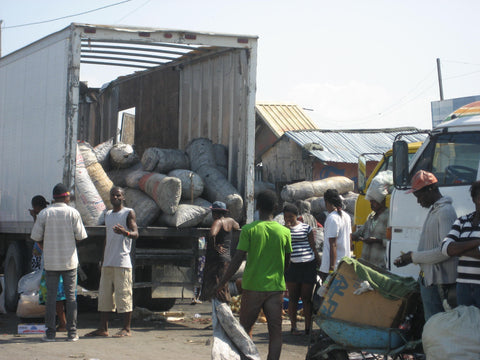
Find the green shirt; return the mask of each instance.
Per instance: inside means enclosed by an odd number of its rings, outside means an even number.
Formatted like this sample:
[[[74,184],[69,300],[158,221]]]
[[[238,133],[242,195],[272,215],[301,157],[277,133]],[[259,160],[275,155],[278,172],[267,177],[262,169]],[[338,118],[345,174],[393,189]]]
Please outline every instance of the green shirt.
[[[290,230],[274,221],[255,221],[244,226],[241,232],[237,249],[247,252],[247,260],[242,280],[242,288],[253,291],[285,291],[286,287],[284,278],[285,262],[285,255],[292,252],[291,239]]]

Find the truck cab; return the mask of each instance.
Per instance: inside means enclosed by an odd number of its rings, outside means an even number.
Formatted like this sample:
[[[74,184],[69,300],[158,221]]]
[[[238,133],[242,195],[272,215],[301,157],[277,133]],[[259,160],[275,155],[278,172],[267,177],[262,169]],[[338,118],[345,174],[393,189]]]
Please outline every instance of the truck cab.
[[[433,173],[438,180],[439,189],[443,196],[450,196],[453,200],[453,204],[458,217],[474,211],[474,205],[471,199],[469,191],[471,184],[479,179],[480,145],[480,114],[462,116],[460,112],[460,116],[452,116],[432,130],[425,142],[409,162],[406,143],[400,139],[395,141],[393,149],[393,171],[395,188],[392,193],[390,201],[390,214],[391,238],[387,265],[391,271],[400,275],[417,277],[419,272],[419,266],[412,264],[405,267],[398,268],[393,265],[393,261],[404,252],[417,250],[419,239],[428,210],[418,205],[414,195],[405,193],[411,186],[412,176],[418,171],[422,169]]]
[[[359,156],[358,165],[358,187],[359,195],[355,203],[354,218],[354,226],[353,231],[359,229],[366,221],[368,216],[371,212],[370,202],[365,197],[370,184],[375,176],[380,172],[393,169],[392,162],[393,149],[391,149],[382,154],[376,153],[366,153]],[[367,179],[367,157],[372,155],[382,155],[381,159],[377,164]],[[411,159],[423,143],[419,141],[419,142],[408,143],[408,157]],[[359,241],[354,243],[354,254],[356,258],[360,258],[362,250],[363,243]],[[387,195],[386,202],[387,207],[389,207],[390,199],[390,195]]]

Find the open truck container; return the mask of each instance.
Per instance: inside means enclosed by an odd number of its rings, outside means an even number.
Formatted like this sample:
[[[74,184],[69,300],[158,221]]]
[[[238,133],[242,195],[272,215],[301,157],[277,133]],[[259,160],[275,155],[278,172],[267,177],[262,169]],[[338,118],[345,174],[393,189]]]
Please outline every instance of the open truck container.
[[[17,284],[20,277],[30,270],[31,245],[30,234],[33,222],[28,212],[32,196],[40,193],[48,199],[55,184],[62,181],[73,191],[75,182],[76,146],[78,139],[96,145],[110,138],[117,139],[119,112],[135,107],[134,132],[134,145],[139,156],[148,147],[174,148],[183,149],[193,138],[204,137],[228,147],[228,179],[238,190],[244,199],[244,217],[248,223],[253,219],[254,150],[257,37],[147,28],[79,24],[73,23],[65,29],[45,37],[0,59],[0,166],[3,170],[0,174],[0,260],[5,277],[6,303],[8,310],[14,311],[18,302]],[[207,235],[208,229],[189,228],[185,229],[147,227],[139,229],[140,235],[132,252],[134,259],[134,288],[143,300],[160,302],[164,308],[172,307],[175,298],[190,297],[197,280],[198,238]],[[88,238],[79,245],[79,256],[82,269],[88,276],[83,285],[88,288],[96,288],[99,278],[98,263],[102,253],[105,227],[87,227]],[[84,68],[94,66],[106,72],[111,68],[129,70],[127,75],[113,77],[111,82],[94,92],[86,85],[90,79],[82,79]]]

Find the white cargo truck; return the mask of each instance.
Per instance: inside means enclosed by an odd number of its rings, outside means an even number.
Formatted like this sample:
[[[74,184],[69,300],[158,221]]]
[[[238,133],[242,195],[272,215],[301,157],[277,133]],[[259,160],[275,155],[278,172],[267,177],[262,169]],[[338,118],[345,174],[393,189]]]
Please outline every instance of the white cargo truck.
[[[183,149],[193,138],[204,137],[228,147],[228,179],[238,190],[244,199],[244,218],[250,222],[253,217],[254,146],[257,37],[150,28],[78,24],[74,22],[66,28],[43,38],[0,59],[0,215],[0,270],[5,276],[6,306],[12,312],[17,307],[17,280],[29,270],[32,243],[29,237],[33,222],[28,212],[32,195],[41,194],[50,199],[53,186],[62,181],[73,191],[75,183],[76,145],[80,139],[95,145],[117,136],[119,113],[127,109],[135,108],[134,145],[139,155],[148,147]],[[197,280],[198,238],[207,235],[208,229],[193,228],[181,229],[157,227],[143,227],[133,252],[135,267],[135,289],[141,299],[159,302],[165,308],[172,307],[175,298],[190,297]],[[89,289],[99,285],[98,262],[103,250],[104,226],[87,227],[88,238],[78,246],[81,268],[89,276],[83,285]],[[119,77],[115,75],[108,84],[99,89],[88,89],[89,78],[82,78],[86,67],[106,72],[113,68],[129,72]]]
[[[411,188],[411,178],[417,171],[422,169],[431,172],[437,177],[440,192],[445,196],[450,196],[453,200],[453,205],[459,217],[475,210],[469,191],[471,184],[480,178],[480,115],[469,115],[467,116],[459,116],[450,120],[443,122],[433,129],[423,144],[409,163],[407,144],[400,139],[394,142],[393,153],[393,167],[395,188],[391,196],[390,205],[390,215],[391,241],[387,256],[389,269],[393,272],[401,275],[417,277],[420,269],[417,265],[412,264],[405,267],[397,268],[392,262],[403,252],[413,251],[417,249],[420,235],[428,210],[418,205],[414,195],[405,193],[407,189]]]

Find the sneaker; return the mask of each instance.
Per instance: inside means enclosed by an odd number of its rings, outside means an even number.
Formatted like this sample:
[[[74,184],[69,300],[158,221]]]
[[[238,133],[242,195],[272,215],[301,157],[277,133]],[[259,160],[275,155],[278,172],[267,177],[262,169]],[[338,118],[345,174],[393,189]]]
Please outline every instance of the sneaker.
[[[75,342],[79,340],[79,336],[76,334],[71,334],[73,335],[68,335],[67,339],[66,340],[66,341]]]
[[[42,341],[47,342],[53,342],[57,341],[55,339],[55,337],[50,337],[45,334],[42,338]]]

